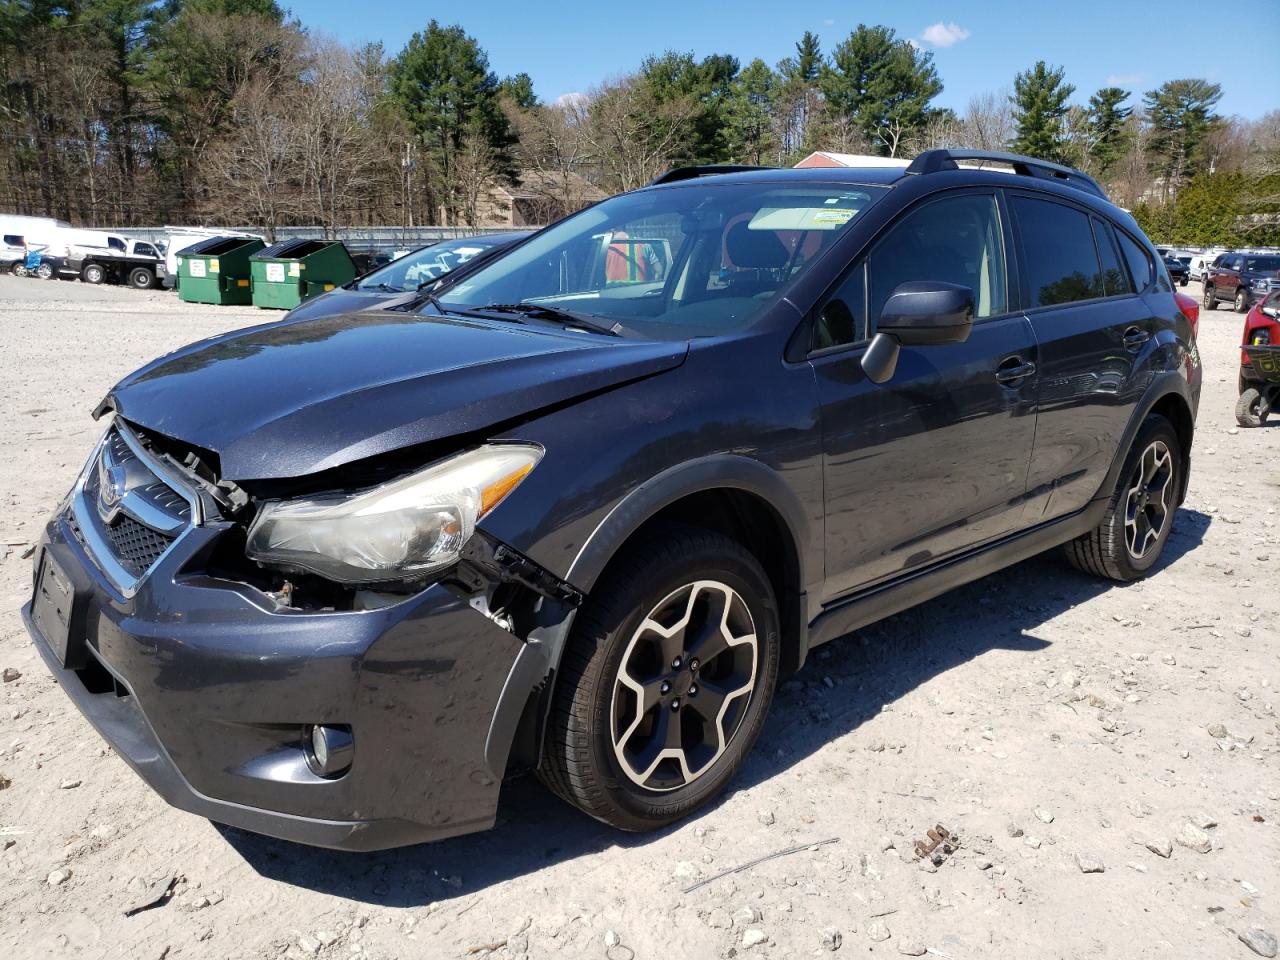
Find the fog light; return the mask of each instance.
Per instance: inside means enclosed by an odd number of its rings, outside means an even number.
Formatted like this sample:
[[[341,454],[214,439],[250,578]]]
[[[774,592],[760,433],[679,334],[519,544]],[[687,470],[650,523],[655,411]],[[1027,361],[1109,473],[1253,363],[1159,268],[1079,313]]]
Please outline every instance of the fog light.
[[[337,776],[345,772],[351,766],[353,749],[353,738],[350,728],[345,726],[314,725],[309,728],[309,740],[308,762],[312,770],[319,775],[327,777]]]

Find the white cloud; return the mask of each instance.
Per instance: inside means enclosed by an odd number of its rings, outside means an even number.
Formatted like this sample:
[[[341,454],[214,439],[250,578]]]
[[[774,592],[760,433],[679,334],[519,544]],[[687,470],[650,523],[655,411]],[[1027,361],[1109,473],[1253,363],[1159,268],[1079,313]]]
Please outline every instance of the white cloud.
[[[1139,73],[1116,73],[1108,76],[1105,83],[1109,86],[1126,86],[1140,83],[1145,77]]]
[[[971,35],[969,30],[961,27],[955,23],[945,23],[940,21],[925,28],[922,32],[920,39],[934,47],[945,48],[966,39]]]
[[[835,20],[830,18],[823,20],[823,25],[829,27],[835,25]]]
[[[587,94],[580,92],[570,92],[557,97],[553,103],[554,106],[561,109],[580,105],[588,99]]]

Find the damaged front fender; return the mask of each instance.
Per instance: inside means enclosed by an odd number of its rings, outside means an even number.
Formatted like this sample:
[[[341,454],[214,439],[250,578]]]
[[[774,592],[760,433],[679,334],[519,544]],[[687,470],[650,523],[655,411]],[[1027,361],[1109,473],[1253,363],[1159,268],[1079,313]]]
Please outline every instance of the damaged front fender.
[[[581,592],[509,546],[478,532],[464,549],[462,558],[450,578],[454,586],[467,593],[469,606],[525,641],[509,671],[496,704],[485,743],[485,763],[491,773],[500,779],[513,759],[518,767],[534,766],[540,753],[542,729],[556,662],[576,612],[585,598]]]

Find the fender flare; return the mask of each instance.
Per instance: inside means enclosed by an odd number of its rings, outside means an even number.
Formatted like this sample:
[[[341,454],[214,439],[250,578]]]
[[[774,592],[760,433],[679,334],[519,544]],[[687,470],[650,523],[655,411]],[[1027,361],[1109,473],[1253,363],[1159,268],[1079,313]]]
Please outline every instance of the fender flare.
[[[807,578],[805,550],[810,542],[810,526],[799,499],[779,473],[762,462],[740,454],[719,453],[678,464],[639,485],[616,504],[584,542],[564,579],[584,594],[589,594],[608,564],[633,534],[664,508],[688,496],[717,489],[739,490],[758,496],[778,512],[795,549],[797,591],[792,596],[779,598],[780,611],[786,619],[782,630],[796,631],[797,653],[792,669],[802,664],[807,650],[807,608],[804,591]],[[485,748],[486,765],[495,776],[502,776],[513,748],[519,741],[533,755],[520,758],[535,764],[541,756],[542,737],[559,663],[570,637],[577,610],[568,609],[558,622],[533,628],[527,638],[526,648],[511,669],[492,717]]]
[[[1142,424],[1158,403],[1170,395],[1177,396],[1186,405],[1194,434],[1196,406],[1190,395],[1190,386],[1177,370],[1157,374],[1137,404],[1115,453],[1103,484],[1093,499],[1109,499],[1114,492],[1122,469]],[[1183,452],[1182,488],[1179,492],[1179,504],[1184,499],[1189,479],[1191,444],[1187,443]]]

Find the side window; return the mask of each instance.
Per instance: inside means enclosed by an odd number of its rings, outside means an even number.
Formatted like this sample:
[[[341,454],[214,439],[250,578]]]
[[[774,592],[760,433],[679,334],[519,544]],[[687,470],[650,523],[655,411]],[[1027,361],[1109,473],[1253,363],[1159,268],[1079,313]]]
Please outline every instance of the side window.
[[[1113,296],[1132,293],[1134,288],[1130,281],[1127,271],[1121,263],[1117,252],[1114,232],[1110,226],[1095,217],[1092,222],[1102,268],[1104,296]]]
[[[877,241],[867,259],[869,334],[893,291],[902,283],[915,280],[936,280],[965,285],[973,291],[976,318],[998,315],[1007,311],[1006,274],[1001,225],[995,195],[969,194],[932,201],[911,212]]]
[[[134,250],[138,256],[159,257],[156,250],[151,244],[139,242],[135,244]]]
[[[116,237],[108,237],[108,246],[110,249],[117,250],[122,252],[126,249],[124,241]]]
[[[1153,264],[1148,254],[1141,246],[1122,231],[1116,231],[1116,235],[1119,241],[1121,249],[1133,280],[1135,289],[1139,292],[1146,290],[1150,285],[1153,278]]]
[[[868,337],[866,318],[866,263],[862,260],[841,282],[833,295],[826,299],[818,309],[814,330],[812,349],[819,350],[834,346],[855,343]]]
[[[1101,269],[1088,215],[1073,208],[1051,201],[1015,196],[1012,200],[1019,228],[1028,283],[1029,307],[1064,304],[1103,296]]]

